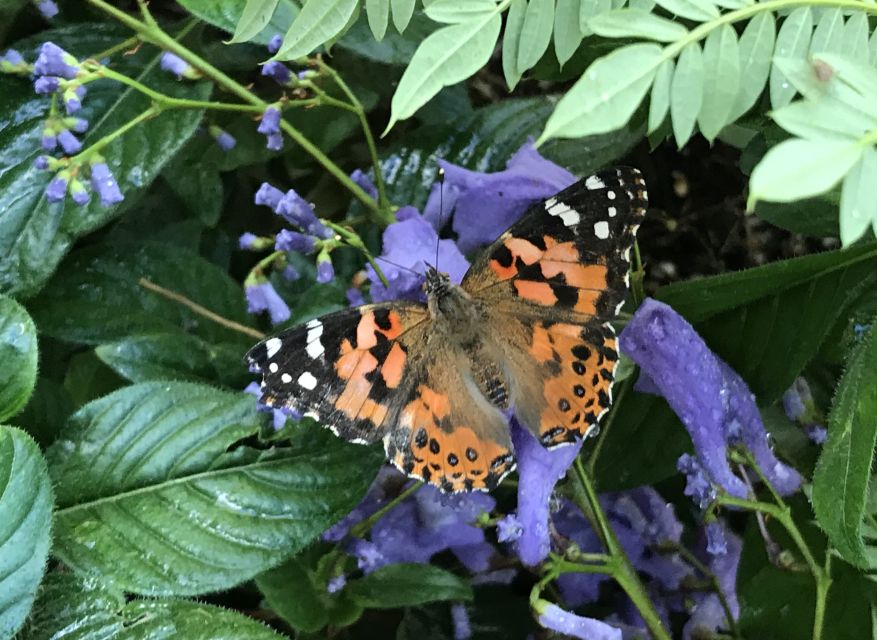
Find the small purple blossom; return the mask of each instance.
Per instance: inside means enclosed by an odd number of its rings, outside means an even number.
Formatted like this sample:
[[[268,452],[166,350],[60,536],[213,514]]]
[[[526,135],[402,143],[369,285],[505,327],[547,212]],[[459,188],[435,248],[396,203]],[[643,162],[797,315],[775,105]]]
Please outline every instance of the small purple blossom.
[[[261,75],[266,77],[270,77],[278,83],[284,85],[288,83],[292,76],[292,72],[284,65],[278,61],[270,60],[262,66]]]
[[[50,157],[45,155],[39,155],[34,161],[34,167],[40,170],[45,170],[49,169],[50,163]]]
[[[294,231],[283,229],[276,235],[275,246],[276,250],[281,251],[292,251],[307,254],[312,252],[316,245],[316,239],[311,236]]]
[[[748,494],[747,486],[732,472],[726,456],[728,439],[741,439],[752,453],[760,468],[782,494],[792,493],[800,486],[801,478],[797,471],[778,461],[769,447],[766,433],[753,396],[743,380],[711,351],[687,321],[665,304],[647,298],[619,337],[621,350],[641,367],[637,390],[651,392],[659,390],[689,431],[701,466],[710,479],[732,495],[744,499]]]
[[[27,63],[19,52],[14,49],[7,49],[3,56],[0,56],[0,71],[7,72],[25,71],[27,68]]]
[[[258,382],[251,382],[244,390],[244,392],[254,396],[257,400],[257,411],[264,413],[272,413],[272,420],[273,430],[278,431],[284,427],[288,418],[291,417],[298,420],[301,416],[295,411],[290,409],[269,407],[261,402],[262,391]]]
[[[522,525],[514,514],[508,514],[500,519],[496,525],[497,538],[499,542],[513,542],[519,539],[522,533]]]
[[[684,495],[688,496],[697,504],[700,509],[705,509],[716,499],[716,492],[714,487],[705,473],[700,463],[696,457],[686,453],[681,455],[677,463],[677,470],[686,475],[686,486],[684,490]]]
[[[260,237],[254,234],[249,232],[244,232],[239,238],[239,248],[246,250],[254,250],[258,249],[257,244],[260,240]]]
[[[73,201],[79,206],[83,206],[89,202],[91,198],[91,194],[86,189],[84,185],[78,180],[74,178],[71,181],[69,187],[69,192]]]
[[[73,79],[79,71],[79,64],[76,58],[51,42],[45,42],[41,47],[34,65],[34,73],[38,76],[58,76],[67,79]]]
[[[378,196],[378,192],[377,188],[369,176],[360,169],[356,168],[350,175],[350,179],[374,199],[377,200]]]
[[[291,265],[286,265],[282,270],[281,274],[284,279],[288,281],[294,281],[299,280],[301,276],[299,272]]]
[[[822,445],[827,440],[828,434],[827,429],[823,426],[814,424],[805,427],[805,432],[810,440],[815,444]]]
[[[259,313],[267,310],[273,324],[277,324],[288,320],[291,316],[291,312],[288,306],[285,302],[279,295],[270,282],[266,280],[260,282],[245,284],[245,293],[248,305],[248,313]]]
[[[283,36],[280,34],[276,34],[272,36],[267,45],[268,53],[275,54],[279,49],[282,44],[283,40]]]
[[[50,19],[57,15],[59,11],[57,4],[52,0],[37,0],[36,6],[45,19]]]
[[[721,522],[714,521],[706,524],[705,530],[707,542],[706,551],[709,554],[714,556],[725,555],[728,551],[728,545],[725,533],[725,529]]]
[[[57,137],[54,128],[47,125],[42,131],[40,144],[42,149],[45,151],[53,151],[57,146]]]
[[[180,80],[184,78],[192,80],[199,78],[201,74],[187,62],[178,56],[170,52],[164,51],[160,59],[160,68],[173,74]]]
[[[46,189],[46,197],[49,202],[58,202],[63,201],[66,195],[68,186],[68,181],[66,177],[59,173],[56,177],[51,180]]]
[[[451,615],[454,633],[454,640],[467,640],[472,637],[472,632],[468,613],[464,604],[460,603],[455,603],[451,605]]]
[[[76,117],[68,117],[63,120],[63,125],[76,133],[84,133],[89,128],[89,122],[84,119]]]
[[[362,292],[360,289],[353,287],[347,289],[346,296],[348,303],[351,307],[363,306],[366,302]]]
[[[736,592],[737,573],[742,550],[742,542],[737,536],[729,531],[723,531],[726,542],[726,553],[719,555],[707,555],[707,564],[710,570],[716,577],[728,603],[732,616],[736,619],[740,614],[740,607]],[[694,605],[690,618],[683,628],[682,640],[697,640],[698,638],[711,637],[720,629],[728,629],[724,611],[717,594],[702,592],[693,594]]]
[[[75,137],[71,131],[64,129],[58,133],[57,140],[66,155],[73,155],[79,152],[82,147],[82,143]]]
[[[347,581],[345,576],[343,574],[337,575],[330,578],[327,584],[327,592],[331,594],[337,593],[343,589]]]
[[[54,93],[59,90],[61,79],[54,76],[38,76],[34,82],[34,93],[46,95]]]
[[[82,100],[86,93],[86,87],[79,85],[81,86],[70,87],[64,90],[62,95],[62,99],[64,103],[66,113],[69,115],[75,113],[81,109]]]
[[[279,204],[284,195],[282,191],[265,182],[260,186],[255,195],[255,199],[254,200],[256,205],[264,205],[270,207],[276,212]]]
[[[122,201],[124,198],[114,177],[106,163],[99,162],[91,165],[91,184],[94,191],[98,194],[102,206],[107,207]]]
[[[267,137],[267,148],[271,150],[278,150],[282,149],[283,143],[282,135],[279,128],[281,116],[280,110],[274,106],[269,106],[265,111],[258,126],[257,131]]]
[[[231,151],[236,146],[237,142],[233,136],[221,128],[215,125],[212,125],[207,129],[220,149],[226,152]]]
[[[324,260],[318,258],[317,265],[316,282],[322,284],[330,283],[335,277],[333,265],[327,254]]]
[[[576,615],[561,608],[556,605],[543,600],[536,603],[539,624],[543,627],[571,637],[586,640],[622,640],[621,630],[598,620]]]

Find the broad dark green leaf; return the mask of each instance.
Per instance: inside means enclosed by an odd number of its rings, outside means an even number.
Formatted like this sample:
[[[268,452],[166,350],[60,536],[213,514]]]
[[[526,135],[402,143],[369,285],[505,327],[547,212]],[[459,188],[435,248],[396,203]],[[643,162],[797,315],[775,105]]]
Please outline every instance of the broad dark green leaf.
[[[410,21],[402,35],[392,30],[378,43],[364,21],[359,21],[338,41],[337,46],[367,59],[393,65],[405,65],[411,60],[420,42],[441,25],[426,18],[424,14],[417,12]],[[394,12],[394,23],[396,17]]]
[[[848,562],[859,567],[869,566],[860,529],[864,516],[877,429],[877,348],[876,331],[873,326],[853,351],[844,374],[839,383],[829,418],[829,433],[814,474],[812,499],[814,512],[837,552]]]
[[[393,608],[413,606],[429,602],[447,600],[473,600],[473,591],[465,580],[443,569],[432,565],[416,564],[392,564],[381,568],[365,577],[350,582],[346,588],[352,599],[367,608]]]
[[[229,320],[244,324],[248,322],[242,289],[227,274],[201,257],[171,246],[147,243],[140,246],[112,247],[93,247],[76,252],[67,259],[58,275],[29,306],[41,332],[64,340],[94,344],[121,339],[136,333],[190,331],[209,341],[230,341],[245,345],[253,339],[214,322],[180,304],[141,286],[139,280],[145,278],[156,284],[172,290]]]
[[[313,582],[313,578],[307,568],[297,558],[290,558],[281,565],[256,576],[256,583],[272,610],[296,630],[308,633],[319,631],[329,622],[329,613],[326,600],[325,586],[321,593]]]
[[[35,385],[36,379],[38,354],[36,328],[27,311],[13,299],[0,294],[0,422],[16,414],[27,404]]]
[[[85,207],[76,206],[69,198],[62,202],[49,204],[43,193],[53,174],[33,167],[34,159],[41,153],[39,142],[43,120],[47,115],[50,101],[46,97],[34,95],[31,82],[23,78],[4,80],[5,89],[0,96],[0,162],[4,169],[0,177],[0,291],[29,295],[35,293],[46,281],[76,238],[101,226],[135,203],[142,192],[194,132],[203,114],[201,110],[169,110],[133,129],[102,151],[126,198],[123,204],[106,208],[95,198]],[[89,92],[80,114],[94,125],[82,138],[86,146],[115,130],[145,110],[151,101],[138,92],[108,80],[88,84]],[[15,43],[14,47],[30,55],[37,43],[50,40],[78,55],[92,55],[118,43],[129,35],[127,31],[105,24],[78,24],[40,33],[37,38]],[[158,68],[158,50],[144,46],[136,55],[120,57],[114,68],[165,94],[203,100],[209,96],[211,83],[182,83]]]
[[[177,332],[136,335],[100,345],[95,350],[98,357],[119,375],[133,382],[143,382],[159,379],[173,379],[212,383],[222,382],[230,386],[245,387],[248,378],[247,369],[243,359],[243,349],[240,345],[225,343],[209,343],[195,336]]]
[[[779,227],[795,232],[818,237],[839,235],[838,216],[838,195],[836,191],[813,198],[801,200],[790,203],[775,203],[760,201],[756,204],[755,212],[758,216]]]
[[[162,177],[185,205],[188,210],[192,213],[207,227],[214,227],[220,218],[224,195],[222,181],[217,164],[214,162],[218,149],[213,141],[200,140],[195,143],[188,144],[168,165],[162,173]],[[264,147],[264,137],[260,141]]]
[[[46,447],[53,442],[62,428],[67,418],[74,411],[74,406],[69,394],[61,383],[40,375],[38,379],[33,393],[28,403],[15,419],[17,425],[29,433],[41,447]]]
[[[52,516],[52,488],[45,461],[37,445],[31,437],[19,429],[0,425],[0,586],[0,638],[11,638],[22,625],[30,610],[45,569],[51,538]]]
[[[49,449],[52,476],[58,491],[54,553],[77,571],[101,574],[107,583],[135,593],[154,595],[190,595],[225,589],[247,580],[284,560],[348,512],[364,494],[382,458],[382,452],[347,444],[316,428],[296,433],[296,446],[257,451],[240,443],[260,431],[253,397],[185,382],[153,382],[130,386],[86,405],[71,418],[61,439]]]
[[[143,599],[130,601],[122,610],[121,615],[125,629],[119,640],[163,640],[167,638],[208,638],[212,640],[280,640],[287,637],[279,634],[260,622],[243,614],[220,607],[191,601],[175,599],[147,600]]]
[[[208,23],[226,31],[230,34],[236,33],[236,26],[241,20],[246,5],[239,0],[179,0],[179,4],[194,15]],[[250,40],[255,43],[266,44],[275,35],[285,33],[300,11],[298,4],[293,0],[279,0],[275,9],[270,19],[261,31],[254,35]]]

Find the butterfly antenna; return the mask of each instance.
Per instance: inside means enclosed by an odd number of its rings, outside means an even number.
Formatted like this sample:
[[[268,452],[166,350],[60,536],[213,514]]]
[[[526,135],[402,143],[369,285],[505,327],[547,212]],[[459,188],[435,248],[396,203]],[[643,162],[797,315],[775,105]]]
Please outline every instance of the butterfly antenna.
[[[445,172],[443,168],[439,166],[438,173],[438,177],[440,193],[440,208],[437,227],[437,235],[435,257],[435,262],[434,262],[436,271],[438,271],[439,248],[440,238],[440,234],[443,224],[443,215],[444,211],[443,206],[443,196]]]
[[[417,271],[411,268],[401,264],[392,261],[385,258],[381,256],[374,256],[375,260],[379,260],[393,266],[403,270],[408,271],[416,275],[419,275]]]

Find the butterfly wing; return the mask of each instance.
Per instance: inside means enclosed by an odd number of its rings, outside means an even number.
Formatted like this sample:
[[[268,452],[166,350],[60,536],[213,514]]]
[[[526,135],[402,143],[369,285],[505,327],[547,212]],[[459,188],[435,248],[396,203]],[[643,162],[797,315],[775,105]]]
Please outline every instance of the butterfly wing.
[[[488,309],[488,325],[511,381],[511,396],[517,414],[546,447],[566,443],[586,433],[609,407],[617,356],[615,334],[608,321],[614,317],[625,296],[628,282],[629,254],[637,229],[646,212],[647,198],[644,179],[636,169],[622,167],[604,171],[581,181],[532,208],[483,254],[464,279],[463,287]]]
[[[261,401],[268,406],[291,409],[314,418],[345,440],[367,444],[381,440],[404,404],[411,386],[408,376],[429,323],[426,308],[413,303],[398,302],[363,306],[330,314],[285,331],[254,346],[246,355],[251,367],[263,376]]]

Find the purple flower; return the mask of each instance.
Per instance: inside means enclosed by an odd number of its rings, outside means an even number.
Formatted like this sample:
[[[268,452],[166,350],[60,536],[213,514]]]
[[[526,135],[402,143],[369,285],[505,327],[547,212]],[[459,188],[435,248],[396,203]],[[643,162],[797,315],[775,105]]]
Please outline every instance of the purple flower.
[[[716,492],[712,484],[706,475],[700,463],[696,457],[686,453],[681,455],[677,463],[677,470],[686,475],[687,482],[685,487],[684,494],[689,497],[697,504],[700,509],[705,509],[716,499]]]
[[[353,307],[364,305],[366,302],[361,290],[355,287],[347,288],[346,297],[350,306]]]
[[[36,4],[37,8],[45,19],[50,19],[57,15],[59,11],[58,6],[51,0],[37,0]]]
[[[400,490],[408,479],[391,465],[384,465],[380,469],[365,495],[357,506],[341,520],[325,531],[320,538],[327,542],[339,542],[348,536],[351,528],[377,511]]]
[[[236,140],[232,135],[215,125],[211,125],[208,129],[209,133],[214,139],[217,145],[222,150],[227,152],[233,149],[237,144]]]
[[[49,182],[45,192],[48,202],[58,202],[64,200],[67,192],[68,182],[67,178],[63,174],[59,174]]]
[[[195,79],[199,78],[201,74],[187,62],[178,56],[170,52],[164,51],[160,59],[160,68],[175,75],[178,80],[185,78],[188,79]]]
[[[783,494],[792,493],[800,485],[801,477],[795,470],[778,461],[769,447],[763,423],[751,393],[742,379],[710,350],[688,322],[668,306],[648,298],[640,307],[619,338],[621,350],[641,367],[637,390],[651,392],[657,390],[665,397],[690,433],[701,466],[710,479],[732,495],[742,498],[747,496],[747,487],[731,470],[726,457],[728,439],[741,439],[751,451],[761,469]]]
[[[275,248],[279,251],[290,251],[302,253],[311,253],[314,249],[316,245],[316,241],[314,237],[297,232],[283,229],[276,235]]]
[[[377,259],[380,267],[389,282],[389,288],[385,287],[371,266],[366,267],[371,286],[371,297],[376,302],[400,299],[423,300],[422,285],[427,264],[432,264],[436,259],[436,246],[438,242],[438,269],[449,274],[453,282],[459,283],[469,267],[468,263],[453,241],[447,239],[439,240],[435,229],[412,207],[404,207],[396,213],[397,222],[391,224],[383,231],[383,252]]]
[[[67,155],[73,155],[77,153],[81,150],[82,146],[81,142],[75,137],[71,131],[64,129],[58,133],[57,140]]]
[[[0,56],[0,71],[7,72],[25,71],[27,68],[27,63],[18,51],[14,49],[7,49],[3,56]]]
[[[331,594],[336,593],[342,590],[346,584],[346,578],[343,574],[334,576],[328,581],[327,586],[327,592]]]
[[[798,377],[784,394],[782,400],[784,411],[786,415],[790,420],[797,421],[802,420],[808,411],[808,407],[813,407],[813,400],[811,391],[807,382],[803,377]]]
[[[280,201],[284,196],[283,192],[266,182],[264,182],[257,191],[254,200],[256,205],[263,205],[268,206],[276,212]]]
[[[513,542],[519,539],[522,533],[522,525],[514,514],[508,514],[499,520],[496,526],[497,536],[498,542]]]
[[[86,204],[90,201],[91,197],[90,193],[86,189],[84,185],[78,180],[74,178],[71,181],[69,187],[69,192],[73,201],[78,205],[82,206]]]
[[[361,188],[374,199],[377,200],[378,196],[377,188],[368,175],[359,169],[355,169],[350,175],[351,180]]]
[[[724,526],[719,521],[713,521],[706,524],[705,528],[707,543],[706,550],[708,554],[715,556],[727,554],[728,546]]]
[[[281,273],[282,277],[288,281],[296,281],[301,277],[298,271],[291,265],[286,265],[283,269]]]
[[[48,124],[43,130],[41,136],[41,148],[45,151],[53,151],[57,146],[57,137],[54,128]]]
[[[325,259],[318,259],[317,264],[316,283],[325,284],[331,282],[335,277],[333,265],[327,253]]]
[[[332,238],[333,232],[320,222],[311,204],[304,199],[295,190],[291,189],[279,199],[274,207],[275,212],[283,217],[287,222],[304,230],[309,235],[322,239]]]
[[[54,76],[39,76],[34,82],[34,91],[38,94],[43,94],[45,95],[54,93],[59,90],[61,79]]]
[[[38,76],[58,76],[67,79],[73,79],[77,74],[79,70],[79,64],[76,58],[51,42],[46,42],[41,46],[40,51],[34,65],[34,73]]]
[[[260,237],[254,234],[249,232],[244,232],[239,238],[239,247],[244,250],[254,250],[258,249],[257,245],[260,241]]]
[[[576,615],[561,608],[554,604],[541,600],[536,603],[535,608],[538,614],[538,622],[543,627],[571,637],[587,640],[622,640],[621,630],[597,620]]]
[[[808,437],[814,444],[821,445],[827,440],[827,429],[820,425],[813,424],[805,427],[805,431]]]
[[[276,34],[268,41],[267,48],[270,54],[276,54],[282,44],[283,40],[283,36],[280,34]]]
[[[470,622],[468,613],[464,604],[460,603],[455,603],[451,605],[451,614],[454,632],[454,640],[467,640],[472,637]]]
[[[717,594],[701,592],[691,594],[694,604],[690,618],[683,628],[683,640],[691,640],[712,636],[720,629],[728,629],[725,614]],[[735,619],[739,617],[740,608],[736,592],[737,572],[742,549],[742,541],[731,532],[725,531],[726,553],[719,555],[709,555],[707,562],[710,571],[717,577],[720,587],[726,598],[731,612]]]
[[[285,302],[279,295],[270,282],[265,280],[245,285],[245,293],[248,304],[248,313],[259,313],[267,310],[273,324],[277,324],[288,320],[291,316],[291,312],[288,306]]]
[[[301,416],[296,411],[284,408],[276,408],[270,407],[260,402],[262,391],[260,385],[256,382],[251,382],[244,390],[244,392],[254,396],[257,401],[257,411],[264,413],[272,413],[273,429],[277,431],[284,427],[288,417],[292,417],[298,420]]]
[[[36,169],[43,170],[48,170],[50,162],[50,157],[45,155],[39,155],[34,161],[34,165]]]
[[[443,183],[434,184],[423,214],[435,227],[446,219],[453,208],[453,229],[458,235],[457,242],[463,253],[493,241],[526,211],[534,202],[550,196],[575,182],[575,177],[563,168],[544,158],[536,150],[532,141],[528,141],[508,161],[506,170],[494,173],[485,173],[469,170],[444,161],[438,161],[445,172],[445,193],[439,193]],[[442,199],[445,211],[439,211],[439,203]]]
[[[282,149],[282,135],[279,128],[281,116],[280,110],[277,107],[271,106],[266,109],[259,124],[257,131],[267,137],[267,148],[271,150],[278,150]]]
[[[115,179],[105,162],[99,162],[91,165],[91,183],[92,187],[97,193],[100,199],[102,206],[107,207],[122,201],[124,198]]]
[[[87,92],[84,86],[77,86],[75,87],[70,87],[64,90],[62,97],[65,106],[65,110],[68,115],[76,112],[81,109],[81,102]]]
[[[283,64],[277,61],[270,60],[262,66],[261,75],[272,78],[278,83],[282,85],[286,84],[290,81],[292,74],[290,70]]]
[[[548,522],[550,509],[549,502],[556,483],[564,476],[583,445],[581,439],[573,444],[550,450],[544,448],[535,437],[515,420],[511,420],[512,438],[517,459],[519,479],[517,516],[520,522],[522,531],[517,544],[518,555],[525,565],[533,566],[538,564],[546,558],[550,549]]]
[[[89,122],[84,119],[76,117],[68,117],[63,120],[63,125],[76,133],[83,133],[87,130],[89,126]]]

